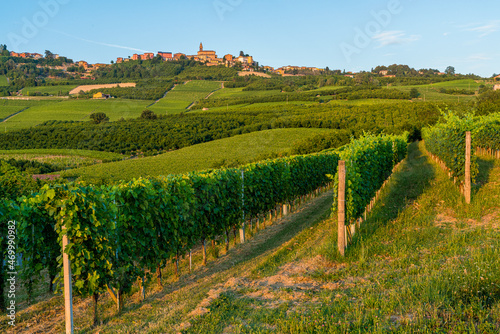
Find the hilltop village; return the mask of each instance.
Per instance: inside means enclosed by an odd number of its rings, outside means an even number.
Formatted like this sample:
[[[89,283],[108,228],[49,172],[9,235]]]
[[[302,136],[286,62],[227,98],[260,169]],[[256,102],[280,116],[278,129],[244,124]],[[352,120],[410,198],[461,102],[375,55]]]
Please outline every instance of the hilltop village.
[[[215,66],[240,67],[242,72],[248,72],[248,74],[260,72],[270,74],[275,74],[284,76],[321,74],[326,70],[316,67],[294,66],[288,65],[276,69],[270,66],[261,66],[255,61],[253,57],[241,51],[238,56],[227,54],[221,58],[217,55],[216,51],[210,50],[205,50],[202,43],[200,43],[199,50],[194,56],[179,52],[178,53],[159,51],[156,54],[152,52],[147,52],[143,54],[136,54],[126,57],[118,57],[115,62],[118,64],[131,61],[160,59],[163,61],[177,61],[187,59],[197,61],[202,63],[206,66]],[[99,63],[92,64],[84,60],[79,60],[73,64],[67,63],[60,66],[54,67],[54,69],[67,70],[72,67],[76,66],[83,69],[85,73],[82,74],[82,78],[91,78],[91,71],[113,65],[114,61],[111,64]],[[19,53],[11,51],[9,56],[37,60],[45,57],[38,53],[33,53],[25,52]],[[59,59],[64,58],[57,54],[51,54],[52,59]]]

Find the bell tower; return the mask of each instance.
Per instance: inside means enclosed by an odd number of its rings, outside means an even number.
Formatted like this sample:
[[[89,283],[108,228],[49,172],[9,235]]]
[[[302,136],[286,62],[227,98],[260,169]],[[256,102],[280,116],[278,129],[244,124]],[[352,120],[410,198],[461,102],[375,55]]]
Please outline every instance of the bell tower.
[[[203,45],[204,44],[200,43],[200,51],[203,51]]]

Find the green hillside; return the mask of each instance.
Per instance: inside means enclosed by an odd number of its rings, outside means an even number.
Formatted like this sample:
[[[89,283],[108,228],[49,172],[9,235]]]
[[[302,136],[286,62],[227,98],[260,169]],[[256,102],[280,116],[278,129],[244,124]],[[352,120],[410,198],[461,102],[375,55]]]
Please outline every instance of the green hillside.
[[[263,157],[284,152],[289,152],[294,142],[321,133],[327,133],[333,131],[328,129],[276,129],[246,134],[205,143],[188,147],[153,157],[129,160],[66,171],[62,175],[66,177],[81,177],[85,179],[123,180],[129,180],[134,178],[183,173],[197,170],[201,170],[241,164]]]
[[[158,114],[174,114],[184,112],[190,105],[199,100],[204,98],[214,91],[221,88],[221,82],[205,81],[201,81],[190,81],[184,84],[178,85],[167,93],[165,97],[159,100],[159,102],[148,108]]]
[[[116,121],[122,118],[137,118],[150,102],[141,100],[110,99],[106,100],[63,100],[59,102],[41,105],[42,106],[34,106],[19,114],[2,124],[8,130],[16,130],[31,127],[49,120],[74,121],[90,121],[89,115],[95,112],[104,112],[110,119],[110,121]]]

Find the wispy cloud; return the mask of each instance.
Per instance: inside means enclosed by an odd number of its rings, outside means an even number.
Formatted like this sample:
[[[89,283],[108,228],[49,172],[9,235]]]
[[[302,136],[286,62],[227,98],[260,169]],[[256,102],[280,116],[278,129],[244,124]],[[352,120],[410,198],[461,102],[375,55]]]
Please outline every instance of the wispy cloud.
[[[45,30],[57,33],[78,40],[89,43],[105,46],[115,48],[123,49],[133,51],[141,52],[146,53],[144,52],[149,52],[148,50],[144,50],[136,48],[109,43],[91,40],[72,35],[65,32],[45,28]]]
[[[485,24],[472,24],[468,27],[463,30],[467,31],[476,32],[480,34],[479,37],[484,37],[488,35],[496,32],[500,30],[500,20],[495,20],[489,22]]]
[[[494,59],[490,56],[483,54],[473,54],[475,55],[471,55],[465,60],[470,61],[483,61],[492,60]]]
[[[396,45],[407,44],[418,40],[422,37],[418,35],[408,35],[402,31],[384,31],[376,35],[372,38],[379,43],[378,48],[391,45]]]

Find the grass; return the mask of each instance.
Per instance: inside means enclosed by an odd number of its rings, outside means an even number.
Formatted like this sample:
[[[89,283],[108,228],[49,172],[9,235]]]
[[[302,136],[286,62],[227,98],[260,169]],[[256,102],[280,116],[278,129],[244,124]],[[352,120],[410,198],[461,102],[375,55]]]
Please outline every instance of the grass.
[[[57,85],[55,86],[46,86],[30,87],[26,87],[21,91],[23,95],[28,95],[26,96],[33,95],[34,93],[38,93],[59,96],[68,96],[70,91],[75,88],[79,86],[80,85]]]
[[[467,206],[458,190],[443,172],[425,155],[422,143],[410,145],[409,157],[388,183],[374,209],[347,250],[345,259],[340,257],[336,248],[336,220],[328,217],[332,203],[331,191],[311,202],[295,213],[259,232],[245,244],[232,247],[227,254],[222,248],[220,259],[211,258],[207,267],[200,266],[200,250],[195,250],[193,271],[188,275],[188,259],[181,260],[181,277],[175,278],[170,264],[163,269],[165,288],[150,284],[145,302],[139,299],[137,289],[126,299],[123,313],[116,314],[110,298],[103,294],[100,300],[100,311],[104,322],[96,328],[90,328],[91,311],[87,300],[76,299],[75,324],[77,333],[320,333],[498,333],[500,329],[500,228],[499,224],[500,190],[500,160],[480,157],[480,178],[475,186],[471,205]],[[63,299],[60,295],[27,308],[24,303],[18,312],[18,327],[11,332],[20,333],[38,331],[54,334],[64,330]],[[0,328],[6,329],[6,321],[3,317]]]
[[[212,92],[221,88],[221,82],[205,81],[197,80],[199,81],[191,81],[184,84],[178,85],[170,91],[169,91],[165,97],[159,100],[159,102],[148,108],[158,114],[173,114],[185,112],[188,107],[195,102],[204,98]]]
[[[8,82],[7,76],[3,75],[0,75],[0,87],[3,86],[8,86],[9,84],[9,80]]]
[[[289,152],[294,141],[309,137],[317,134],[333,131],[328,129],[302,129],[283,129],[269,130],[246,134],[191,146],[157,156],[124,161],[72,170],[63,173],[64,177],[81,177],[91,180],[118,180],[123,179],[128,180],[139,177],[151,177],[160,175],[177,174],[193,171],[217,168],[224,166],[234,166],[270,155]]]
[[[64,100],[53,103],[34,106],[19,114],[2,124],[6,131],[23,129],[31,127],[49,120],[76,121],[90,121],[89,115],[96,112],[104,112],[110,119],[110,121],[116,121],[122,118],[136,118],[140,116],[142,112],[150,102],[142,100],[111,99],[105,100],[74,100]]]

